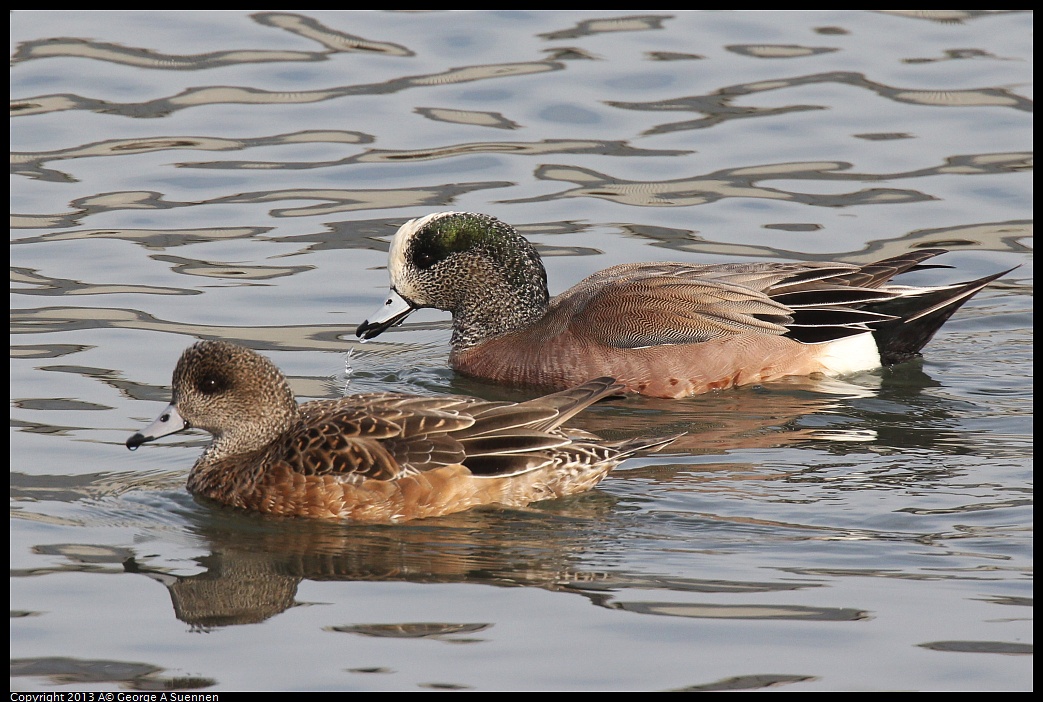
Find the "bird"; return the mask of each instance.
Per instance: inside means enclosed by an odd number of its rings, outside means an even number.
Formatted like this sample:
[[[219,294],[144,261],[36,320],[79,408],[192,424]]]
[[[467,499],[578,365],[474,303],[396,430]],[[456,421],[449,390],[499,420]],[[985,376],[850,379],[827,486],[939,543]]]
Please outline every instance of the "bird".
[[[904,272],[940,267],[923,263],[947,251],[928,247],[867,264],[812,262],[748,262],[701,264],[677,262],[624,263],[596,272],[553,299],[549,296],[546,271],[536,248],[511,226],[490,215],[468,212],[438,212],[408,221],[396,231],[389,248],[390,294],[380,309],[357,327],[356,337],[368,341],[401,322],[417,308],[435,308],[452,313],[449,365],[458,373],[492,383],[559,390],[599,376],[614,376],[629,392],[664,398],[677,398],[792,376],[839,376],[907,361],[917,356],[938,329],[964,303],[1007,270],[967,282],[930,287],[897,286],[891,279]]]
[[[576,494],[592,489],[620,462],[639,453],[658,451],[675,438],[636,438],[613,442],[561,425],[597,401],[620,393],[622,387],[609,377],[596,378],[570,389],[521,402],[489,401],[460,395],[418,395],[378,392],[299,404],[280,370],[266,357],[240,345],[220,340],[202,340],[184,350],[172,377],[172,401],[152,424],[125,442],[131,451],[156,439],[188,429],[203,429],[214,436],[188,474],[187,489],[196,496],[239,509],[273,515],[373,523],[394,523],[449,514],[483,505],[522,507],[532,502]]]

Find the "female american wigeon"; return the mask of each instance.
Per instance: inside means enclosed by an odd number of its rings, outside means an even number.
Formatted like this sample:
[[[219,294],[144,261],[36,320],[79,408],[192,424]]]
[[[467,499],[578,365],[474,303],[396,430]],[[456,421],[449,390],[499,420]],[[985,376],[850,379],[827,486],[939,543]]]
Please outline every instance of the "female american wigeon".
[[[521,403],[495,402],[460,396],[418,396],[381,392],[298,405],[282,373],[266,358],[242,346],[220,341],[202,341],[186,349],[173,372],[173,401],[151,425],[125,442],[132,450],[149,441],[190,428],[206,429],[214,438],[193,467],[186,482],[189,492],[231,506],[275,515],[352,520],[362,522],[394,522],[443,515],[487,504],[520,507],[535,501],[579,493],[594,487],[617,464],[637,452],[658,450],[672,439],[636,439],[613,443],[560,425],[588,406],[622,390],[611,378],[598,378],[575,388]]]
[[[598,376],[613,376],[631,392],[673,398],[794,375],[841,375],[905,361],[917,354],[943,323],[968,299],[1006,271],[968,282],[936,287],[911,287],[890,284],[891,279],[946,251],[926,248],[870,264],[824,263],[763,263],[697,264],[661,262],[617,265],[594,274],[550,300],[545,270],[536,249],[510,226],[488,215],[444,211],[406,222],[395,234],[389,251],[390,295],[379,312],[358,326],[356,335],[367,340],[399,323],[415,309],[429,307],[450,311],[454,319],[449,363],[459,373],[507,385],[564,388]]]

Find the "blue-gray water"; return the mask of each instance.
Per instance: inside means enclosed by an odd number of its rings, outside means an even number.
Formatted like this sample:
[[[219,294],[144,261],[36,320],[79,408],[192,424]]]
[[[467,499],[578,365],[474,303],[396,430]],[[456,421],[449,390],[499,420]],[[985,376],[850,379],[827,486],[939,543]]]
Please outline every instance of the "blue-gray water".
[[[1028,690],[1032,689],[1032,13],[1023,11],[619,12],[156,12],[16,11],[11,14],[11,688],[18,690],[286,689],[301,690],[545,689]],[[961,309],[926,349],[924,361],[826,383],[799,379],[674,402],[635,398],[595,408],[579,424],[610,437],[690,432],[671,452],[627,462],[593,493],[514,512],[490,509],[390,528],[262,520],[196,503],[184,490],[184,477],[207,439],[199,433],[174,436],[130,454],[122,444],[169,401],[170,374],[181,351],[198,337],[238,340],[274,358],[302,400],[384,389],[523,397],[456,376],[447,367],[448,315],[426,310],[372,343],[358,345],[352,330],[384,300],[387,240],[406,219],[446,209],[481,211],[515,224],[542,249],[554,294],[609,264],[643,260],[870,260],[919,247],[946,246],[945,269],[917,274],[912,282],[957,281],[1020,265]]]

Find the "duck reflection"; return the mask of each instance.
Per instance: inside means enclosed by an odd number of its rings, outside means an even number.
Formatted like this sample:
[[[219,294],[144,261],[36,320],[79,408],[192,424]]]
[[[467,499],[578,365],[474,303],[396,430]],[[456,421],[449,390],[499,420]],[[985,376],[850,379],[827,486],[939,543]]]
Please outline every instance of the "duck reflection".
[[[793,619],[812,621],[855,621],[869,616],[860,609],[748,602],[740,606],[690,601],[694,595],[720,593],[759,595],[821,586],[814,581],[738,582],[668,577],[633,572],[584,570],[584,554],[615,539],[596,528],[615,508],[614,500],[595,494],[555,501],[552,510],[504,511],[484,509],[401,526],[360,526],[248,516],[217,508],[206,514],[199,533],[210,543],[211,553],[196,560],[205,571],[185,577],[148,564],[146,558],[130,557],[123,562],[125,572],[144,575],[162,584],[168,589],[176,618],[200,630],[261,622],[300,604],[296,592],[302,580],[477,584],[501,587],[535,587],[550,591],[582,595],[599,607],[649,615],[697,618]],[[467,621],[378,621],[329,623],[325,630],[372,637],[425,638],[461,643],[472,642],[495,623]],[[626,590],[663,593],[662,600],[635,601],[619,597]]]

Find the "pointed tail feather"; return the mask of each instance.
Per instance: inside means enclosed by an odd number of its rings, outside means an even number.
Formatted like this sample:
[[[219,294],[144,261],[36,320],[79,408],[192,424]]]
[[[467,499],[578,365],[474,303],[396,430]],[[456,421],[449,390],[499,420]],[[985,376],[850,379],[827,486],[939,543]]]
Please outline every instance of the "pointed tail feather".
[[[897,276],[903,273],[935,268],[950,268],[943,264],[923,264],[928,260],[937,256],[947,253],[947,249],[935,248],[911,251],[861,267],[858,273],[849,277],[849,284],[864,287],[874,288],[882,286]],[[869,279],[860,279],[864,276]]]
[[[625,459],[640,453],[654,453],[659,451],[668,446],[688,432],[681,432],[683,433],[665,437],[640,437],[624,440],[610,445],[619,452],[619,460]]]
[[[967,301],[991,282],[1008,273],[1011,269],[975,280],[943,287],[923,289],[914,294],[902,295],[888,301],[867,305],[866,309],[892,316],[896,318],[872,325],[874,337],[878,346],[883,364],[888,365],[902,362],[917,356],[946,320]]]
[[[556,415],[544,421],[532,425],[533,429],[548,431],[558,427],[591,405],[607,397],[624,395],[624,386],[614,378],[606,376],[588,381],[582,384],[566,390],[533,399],[521,404],[527,407],[551,408],[557,411]]]

